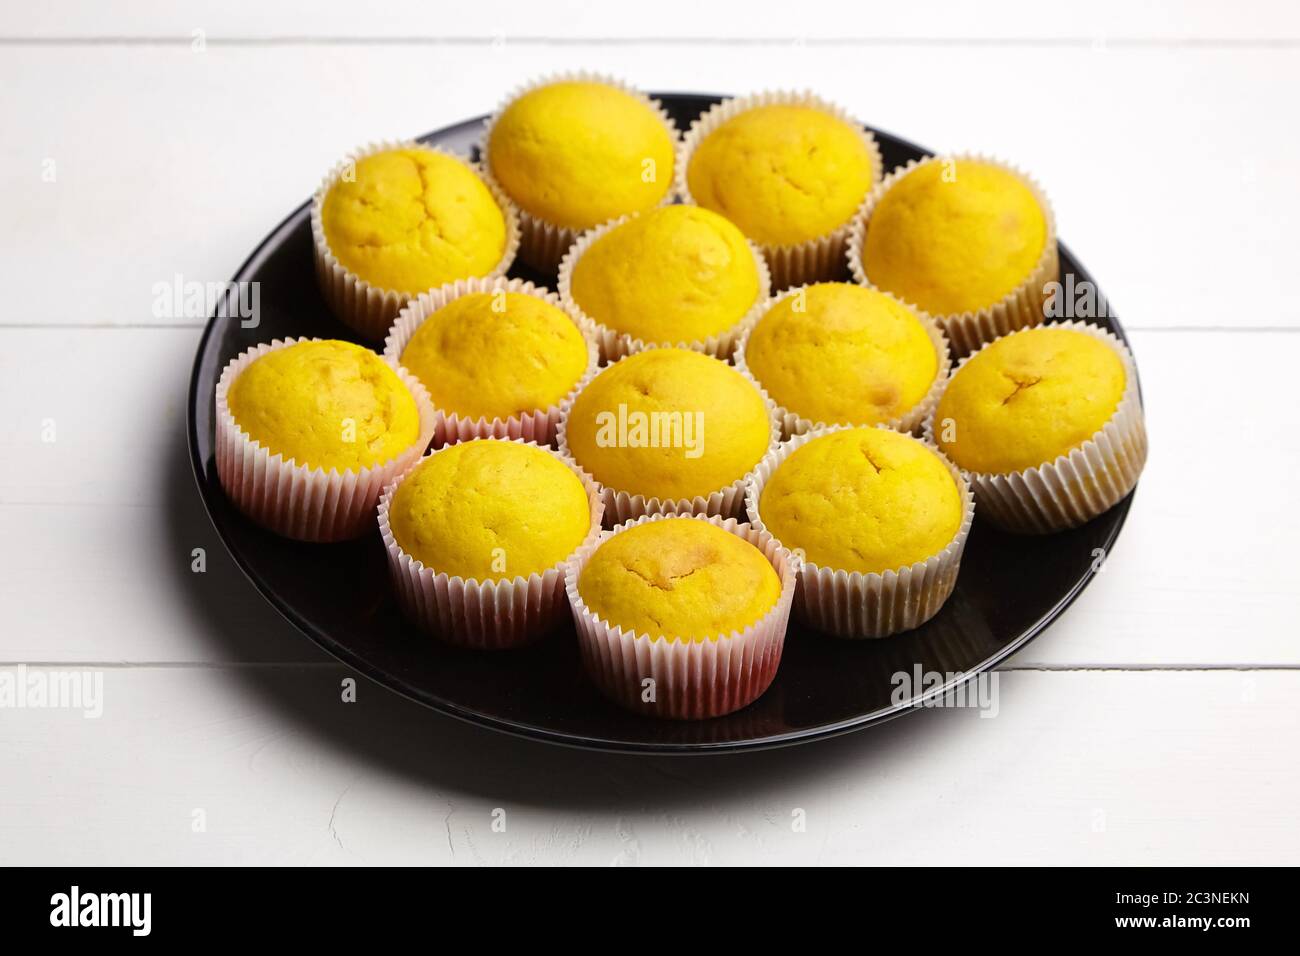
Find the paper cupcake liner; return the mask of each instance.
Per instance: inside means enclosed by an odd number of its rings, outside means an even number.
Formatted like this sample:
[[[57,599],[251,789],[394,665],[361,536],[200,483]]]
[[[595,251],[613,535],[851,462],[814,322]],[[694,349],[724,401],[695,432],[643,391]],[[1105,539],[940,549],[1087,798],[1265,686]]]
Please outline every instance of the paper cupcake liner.
[[[621,706],[638,713],[662,718],[698,720],[728,714],[751,704],[769,688],[780,663],[797,575],[797,561],[769,535],[733,518],[691,516],[716,525],[757,547],[777,571],[782,587],[777,603],[758,621],[743,630],[716,639],[675,640],[627,631],[606,622],[587,607],[578,591],[578,579],[599,544],[617,534],[648,521],[662,520],[669,515],[647,515],[627,522],[602,535],[600,541],[584,545],[566,565],[565,588],[576,626],[580,650],[586,671],[603,694]],[[654,700],[644,700],[652,689]]]
[[[389,521],[390,501],[403,480],[414,471],[416,462],[386,487],[379,502],[378,525],[387,553],[390,575],[403,611],[419,628],[445,643],[470,649],[499,650],[523,646],[542,638],[570,613],[564,594],[564,568],[573,553],[545,571],[507,579],[478,581],[435,571],[407,553],[396,540]],[[601,534],[603,507],[599,486],[570,459],[537,442],[514,438],[489,440],[511,441],[541,448],[560,459],[582,480],[590,506],[590,529],[579,548],[593,546]]]
[[[841,107],[806,91],[766,91],[757,94],[723,100],[696,119],[681,140],[676,161],[677,192],[684,203],[698,205],[690,192],[687,173],[690,160],[699,143],[724,123],[741,113],[756,107],[775,105],[801,106],[819,110],[845,122],[857,131],[872,158],[873,166],[872,185],[879,183],[884,171],[883,158],[874,136],[854,117]],[[844,223],[824,236],[793,245],[758,245],[768,262],[773,289],[780,290],[792,286],[842,277],[844,256],[854,219],[851,215]]]
[[[761,314],[771,290],[771,278],[765,257],[753,242],[746,240],[758,270],[759,292],[751,308],[731,326],[721,332],[701,340],[672,343],[651,343],[611,328],[588,315],[572,295],[572,276],[578,260],[596,241],[612,230],[634,219],[638,214],[621,217],[583,233],[565,254],[559,266],[557,288],[566,308],[589,323],[597,338],[602,362],[612,362],[653,345],[682,348],[702,352],[726,361],[731,357],[741,331]]]
[[[433,443],[436,447],[477,438],[494,437],[535,441],[540,444],[553,445],[563,407],[575,397],[581,384],[593,375],[599,364],[598,348],[589,323],[565,305],[556,294],[525,280],[498,278],[460,280],[419,295],[404,307],[391,327],[384,343],[384,357],[399,365],[403,352],[427,317],[462,296],[475,293],[503,291],[528,295],[561,309],[579,330],[587,344],[588,364],[580,379],[558,403],[527,413],[504,418],[468,417],[438,408]]]
[[[225,367],[215,390],[215,437],[217,468],[221,484],[237,508],[256,523],[285,537],[310,542],[335,542],[359,537],[372,529],[375,507],[386,484],[424,453],[435,431],[435,411],[422,384],[401,366],[390,363],[415,398],[419,412],[420,433],[418,440],[394,459],[357,471],[324,470],[301,465],[269,450],[248,436],[238,425],[228,405],[228,392],[235,379],[256,359],[272,351],[314,339],[290,338],[248,348]]]
[[[482,179],[505,216],[507,239],[501,260],[484,278],[503,276],[513,263],[520,244],[520,226],[518,213],[514,205],[480,167],[447,150],[413,140],[372,142],[337,164],[324,179],[314,195],[310,212],[317,280],[326,304],[338,318],[368,340],[381,340],[400,311],[414,296],[409,293],[374,286],[340,264],[326,241],[322,219],[323,202],[329,190],[349,168],[362,159],[380,152],[398,149],[418,149],[450,156],[464,163]]]
[[[903,414],[880,424],[900,432],[917,433],[938,402],[952,367],[952,358],[950,346],[941,328],[927,313],[905,303],[888,293],[882,293],[913,311],[919,319],[936,351],[938,366],[935,378],[927,392],[917,404]],[[746,347],[754,328],[765,314],[783,299],[808,287],[803,285],[773,296],[758,313],[741,331],[733,357],[736,368],[762,388],[762,384],[746,362]],[[849,423],[830,423],[811,420],[778,403],[777,408],[781,423],[783,440],[833,424],[853,424]]]
[[[649,97],[623,80],[608,75],[587,71],[567,71],[544,76],[519,86],[508,95],[486,121],[479,147],[482,176],[504,195],[508,195],[492,172],[489,147],[492,133],[503,112],[512,102],[540,87],[563,82],[579,82],[603,84],[627,93],[651,109],[661,120],[669,134],[675,149],[681,135],[671,117],[658,100]],[[557,269],[564,255],[584,230],[551,223],[523,209],[522,205],[515,203],[519,217],[521,232],[519,251],[520,258],[538,271],[548,275]],[[674,189],[672,183],[657,206],[669,205],[675,201]]]
[[[604,502],[606,524],[611,527],[648,515],[686,515],[732,517],[742,517],[746,482],[753,471],[707,495],[676,499],[667,499],[630,493],[601,484]],[[781,422],[776,405],[763,389],[750,376],[746,379],[757,388],[769,413],[771,436],[767,454],[777,447],[781,440]],[[561,454],[572,457],[572,452],[567,443],[567,427],[570,413],[574,402],[570,401],[565,406],[556,434],[558,448]],[[631,356],[627,356],[598,369],[579,385],[579,394],[599,374]],[[645,344],[642,351],[660,346]]]
[[[1059,278],[1059,254],[1054,213],[1045,193],[1034,179],[1019,169],[998,159],[980,154],[963,153],[949,156],[935,156],[910,161],[892,172],[869,195],[852,223],[846,253],[848,264],[854,278],[859,284],[875,288],[862,266],[862,253],[871,214],[885,193],[900,179],[918,166],[944,161],[977,162],[995,166],[1018,177],[1033,193],[1044,213],[1047,231],[1043,251],[1031,272],[1021,284],[996,303],[979,310],[933,316],[947,334],[956,358],[967,355],[988,342],[1017,329],[1039,325],[1044,321],[1045,285]]]
[[[930,441],[923,442],[948,466],[961,494],[963,514],[958,531],[942,551],[912,565],[875,574],[822,567],[803,559],[796,601],[797,611],[817,630],[843,638],[881,638],[917,628],[936,615],[955,587],[963,552],[972,524],[976,503],[966,476]],[[762,489],[780,464],[793,452],[817,437],[856,426],[838,425],[818,428],[786,441],[759,465],[748,484],[745,501],[747,514],[755,529],[767,531],[758,507]]]
[[[1077,527],[1107,511],[1133,490],[1144,466],[1148,447],[1143,408],[1138,391],[1136,366],[1130,351],[1116,336],[1099,327],[1078,320],[1051,324],[1055,328],[1072,328],[1105,342],[1120,355],[1126,374],[1125,390],[1113,415],[1101,429],[1079,447],[1040,466],[1009,474],[967,472],[983,519],[1009,532],[1041,534]],[[937,407],[926,420],[923,431],[928,440],[934,441]],[[954,372],[954,378],[978,351],[962,360]]]

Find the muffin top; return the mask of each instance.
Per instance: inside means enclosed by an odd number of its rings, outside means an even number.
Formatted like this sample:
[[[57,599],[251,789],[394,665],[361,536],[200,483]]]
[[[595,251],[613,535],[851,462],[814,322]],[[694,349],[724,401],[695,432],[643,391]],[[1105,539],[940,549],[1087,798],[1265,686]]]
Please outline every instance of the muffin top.
[[[588,345],[575,324],[560,308],[536,296],[516,292],[496,291],[464,294],[427,316],[401,354],[401,363],[426,386],[436,407],[468,418],[504,419],[557,405],[578,382],[589,364]]]
[[[1126,371],[1119,353],[1104,341],[1075,329],[1044,326],[1014,332],[985,347],[962,365],[947,386],[934,415],[934,437],[945,453],[960,467],[973,472],[1003,474],[1014,473],[1052,461],[1085,443],[1107,423],[1117,408],[1126,388]]]
[[[666,196],[673,182],[674,141],[657,112],[636,97],[608,84],[588,81],[561,81],[537,87],[516,98],[505,108],[493,126],[487,148],[491,171],[511,198],[526,211],[549,223],[582,231],[620,216],[652,208]]]
[[[600,236],[574,264],[570,294],[587,315],[608,328],[648,342],[668,344],[698,342],[722,332],[742,319],[760,295],[760,279],[754,256],[743,234],[730,221],[701,207],[674,205],[648,211]]]
[[[860,427],[818,436],[791,453],[775,470],[764,486],[757,506],[764,525],[787,547],[802,550],[808,560],[822,567],[851,572],[877,573],[904,568],[939,553],[950,543],[962,525],[963,507],[958,485],[940,457],[918,439],[888,429]]]
[[[750,108],[725,121],[701,141],[691,155],[686,180],[695,203],[729,218],[750,238],[764,245],[792,245],[823,237],[848,222],[873,184],[876,172],[872,155],[857,128],[822,110],[808,106],[772,105]]]
[[[576,473],[554,454],[536,446],[513,441],[478,439],[444,447],[424,460],[404,478],[391,499],[388,523],[401,549],[433,571],[480,581],[506,579],[543,572],[576,551],[590,529],[590,506],[584,486]]]
[[[1048,231],[1045,213],[1032,190],[1019,176],[996,165],[972,160],[937,160],[919,165],[890,186],[870,214],[862,257],[863,271],[873,284],[936,316],[975,311],[996,304],[1029,277],[1043,253]]]
[[[460,159],[427,149],[407,148],[382,151],[356,161],[352,179],[340,178],[327,190],[322,207],[322,224],[327,245],[342,266],[377,288],[412,294],[461,278],[486,276],[499,265],[507,245],[507,219],[502,209],[474,170]]]
[[[588,608],[607,623],[649,637],[698,641],[729,636],[757,622],[777,604],[781,591],[780,579],[770,562],[754,545],[708,521],[685,517],[649,521],[612,535],[596,549],[578,579],[578,591]]]
[[[247,366],[235,379],[227,394],[227,404],[239,428],[267,450],[299,465],[326,470],[354,471],[387,462],[409,448],[419,437],[420,426],[417,402],[391,366],[370,350],[344,341],[304,341],[265,353]]]
[[[776,403],[812,422],[859,424],[867,425],[890,421],[904,415],[928,394],[939,368],[939,357],[924,326],[914,311],[879,291],[844,283],[821,283],[781,298],[766,312],[753,329],[745,347],[745,363]]]
[[[668,348],[643,351],[613,364],[596,376],[577,396],[565,427],[570,453],[584,469],[612,489],[666,500],[707,496],[744,477],[766,452],[772,437],[770,412],[760,392],[734,368],[719,360],[694,351]]]

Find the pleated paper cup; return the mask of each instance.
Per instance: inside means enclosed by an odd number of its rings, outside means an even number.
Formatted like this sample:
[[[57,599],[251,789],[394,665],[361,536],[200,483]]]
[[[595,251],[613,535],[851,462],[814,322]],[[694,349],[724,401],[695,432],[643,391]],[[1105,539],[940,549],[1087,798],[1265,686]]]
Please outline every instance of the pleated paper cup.
[[[378,153],[401,149],[421,150],[449,156],[463,163],[484,182],[506,220],[506,244],[500,261],[484,278],[503,276],[513,263],[520,244],[520,226],[518,213],[514,205],[480,167],[447,150],[414,141],[383,141],[367,145],[342,161],[326,176],[314,195],[311,210],[311,223],[317,279],[326,304],[338,318],[367,340],[376,341],[382,339],[402,308],[414,297],[411,293],[381,288],[370,283],[342,265],[329,247],[322,222],[323,203],[330,188],[361,160]]]
[[[962,521],[950,542],[939,552],[913,564],[877,574],[823,567],[803,558],[795,608],[811,626],[825,633],[844,638],[882,638],[917,628],[935,616],[952,593],[974,517],[975,500],[965,476],[928,440],[925,445],[940,458],[955,479],[962,502]],[[760,464],[748,484],[745,501],[747,514],[754,527],[767,532],[760,510],[761,493],[774,472],[798,448],[819,437],[854,426],[828,426],[793,437]]]
[[[1052,323],[1052,328],[1068,328],[1083,332],[1109,345],[1121,358],[1127,379],[1121,399],[1109,421],[1082,445],[1048,463],[1015,473],[1001,474],[967,472],[983,519],[1007,531],[1029,534],[1049,533],[1079,526],[1109,510],[1133,490],[1144,467],[1149,447],[1135,364],[1130,351],[1116,336],[1097,326],[1079,321]],[[932,411],[924,426],[925,437],[932,442],[937,430],[941,435],[943,424],[935,420],[937,409]],[[962,361],[954,372],[955,377],[978,351]]]
[[[228,393],[236,378],[258,357],[301,342],[320,340],[290,338],[259,345],[240,354],[225,367],[215,390],[215,440],[218,475],[224,489],[238,509],[258,524],[285,537],[311,542],[334,542],[357,538],[373,529],[375,508],[385,486],[424,453],[434,435],[436,414],[423,385],[401,366],[390,362],[417,402],[420,428],[418,440],[390,461],[356,471],[312,468],[271,452],[240,429],[228,405]]]
[[[691,158],[701,142],[722,125],[741,113],[754,108],[774,105],[806,107],[828,114],[846,123],[856,131],[870,154],[873,166],[872,184],[880,183],[885,164],[875,138],[860,122],[841,107],[806,91],[765,91],[751,96],[725,99],[697,118],[682,138],[676,162],[677,192],[684,203],[698,205],[690,190],[687,172]],[[792,286],[842,277],[845,252],[854,218],[850,215],[844,223],[822,236],[801,243],[786,245],[759,244],[769,266],[773,289],[780,290]]]
[[[634,215],[622,217],[582,234],[564,256],[559,267],[557,288],[566,308],[590,325],[599,345],[602,362],[612,362],[653,345],[682,348],[702,352],[725,361],[730,359],[741,333],[761,315],[771,290],[771,278],[765,257],[753,242],[745,240],[753,257],[759,280],[759,290],[752,307],[731,326],[721,332],[699,340],[676,342],[651,342],[613,329],[588,314],[572,295],[572,277],[578,262],[591,246],[611,231],[633,220]]]
[[[722,716],[747,706],[768,690],[780,663],[797,576],[797,561],[768,534],[735,519],[712,516],[689,516],[694,520],[708,521],[757,547],[774,568],[782,585],[777,603],[757,622],[736,633],[701,640],[673,639],[629,631],[601,619],[585,603],[578,589],[579,577],[599,545],[611,537],[648,521],[665,520],[668,515],[648,515],[623,523],[582,548],[566,566],[565,587],[577,630],[584,668],[602,693],[619,705],[637,713],[664,718],[694,720]]]
[[[559,308],[577,328],[587,344],[588,362],[583,374],[570,390],[560,401],[546,407],[504,418],[468,417],[438,407],[434,443],[436,447],[477,438],[518,438],[547,445],[553,445],[563,407],[575,397],[581,384],[594,374],[599,364],[598,349],[590,324],[566,307],[556,294],[527,281],[499,278],[460,280],[419,295],[402,309],[385,339],[383,355],[396,364],[423,322],[432,314],[459,298],[469,294],[504,292],[527,295]],[[514,356],[504,356],[501,360],[512,361]]]
[[[546,570],[512,578],[478,581],[435,571],[407,553],[396,540],[389,521],[391,502],[398,487],[416,468],[418,461],[388,486],[379,501],[378,525],[387,553],[389,571],[402,608],[407,617],[423,631],[450,645],[479,650],[502,650],[524,646],[540,639],[569,617],[569,607],[564,594],[564,570],[573,553]],[[590,509],[590,529],[579,548],[593,546],[601,534],[603,505],[598,485],[570,459],[537,442],[514,438],[489,440],[512,441],[542,449],[557,457],[579,477],[586,491]]]
[[[935,349],[938,365],[935,377],[929,389],[919,402],[902,414],[880,424],[897,431],[915,434],[919,432],[925,420],[937,404],[952,369],[952,352],[946,337],[936,322],[925,312],[905,303],[888,293],[882,293],[912,311],[921,323]],[[762,321],[762,317],[783,299],[797,294],[808,287],[806,285],[788,290],[771,298],[753,322],[743,329],[738,339],[733,361],[738,370],[766,392],[765,388],[748,364],[746,350],[755,327]],[[787,407],[776,403],[781,424],[783,440],[816,429],[835,424],[851,425],[855,423],[831,423],[812,420]]]
[[[503,100],[496,111],[486,120],[479,148],[483,176],[504,195],[508,195],[493,173],[490,152],[491,136],[504,111],[514,102],[526,94],[542,87],[565,82],[594,83],[612,87],[630,95],[652,110],[663,124],[675,148],[680,134],[672,119],[661,103],[616,77],[587,71],[570,71],[540,77],[517,88]],[[518,210],[521,232],[519,257],[536,270],[548,275],[557,269],[563,257],[584,230],[552,223],[527,211],[520,204],[514,203]],[[669,205],[676,200],[672,183],[657,206]]]
[[[684,515],[735,517],[743,516],[745,489],[751,472],[706,495],[698,495],[688,498],[671,499],[648,496],[614,488],[601,483],[606,523],[610,527],[648,515]],[[747,379],[758,390],[768,411],[771,435],[766,455],[778,446],[781,440],[781,422],[776,404],[750,375]],[[560,454],[573,457],[567,439],[567,427],[575,399],[566,403],[556,434]],[[630,357],[629,355],[597,370],[579,386],[578,394],[599,374]],[[660,346],[646,344],[641,351]]]
[[[952,156],[934,156],[911,161],[893,171],[869,195],[852,223],[847,248],[847,262],[856,282],[876,289],[866,272],[861,260],[872,213],[888,190],[911,171],[923,165],[948,162],[975,162],[997,167],[1019,178],[1031,191],[1042,209],[1046,222],[1046,237],[1043,250],[1033,269],[1021,284],[996,303],[978,310],[934,316],[950,341],[954,356],[959,357],[969,354],[988,342],[1017,329],[1039,325],[1044,321],[1044,303],[1048,295],[1046,285],[1059,279],[1059,254],[1054,213],[1045,193],[1034,179],[1019,169],[998,159],[980,154],[960,154]]]

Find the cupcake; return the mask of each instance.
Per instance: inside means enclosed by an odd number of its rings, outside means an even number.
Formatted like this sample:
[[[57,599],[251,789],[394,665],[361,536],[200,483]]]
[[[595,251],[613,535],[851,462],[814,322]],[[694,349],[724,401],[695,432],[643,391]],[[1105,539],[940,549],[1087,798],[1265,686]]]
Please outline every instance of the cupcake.
[[[653,515],[629,521],[583,548],[566,568],[566,590],[575,619],[585,669],[604,694],[622,706],[646,715],[679,719],[702,719],[730,713],[748,705],[769,687],[779,665],[796,578],[794,561],[769,536],[733,519]]]
[[[604,360],[613,360],[651,344],[690,348],[728,359],[743,321],[760,307],[768,295],[770,280],[764,258],[726,218],[699,207],[677,205],[662,207],[608,224],[582,236],[560,265],[558,285],[564,304],[594,324]]]
[[[886,425],[905,432],[918,428],[937,400],[952,363],[946,340],[932,319],[887,294],[848,283],[822,283],[791,290],[771,302],[751,330],[743,335],[736,357],[737,367],[751,374],[778,406],[786,438],[824,424]]]
[[[463,280],[418,296],[400,313],[385,342],[385,357],[406,367],[426,388],[438,413],[435,445],[481,437],[519,438],[552,444],[564,402],[574,395],[581,380],[597,366],[596,344],[554,293],[520,280],[488,280]]]
[[[1057,279],[1059,268],[1053,213],[1045,196],[1032,180],[1006,164],[975,155],[914,160],[887,177],[868,199],[854,225],[848,253],[850,267],[859,282],[880,288],[936,317],[958,355],[965,355],[991,339],[1022,327],[1042,324],[1046,284]]]
[[[750,380],[724,362],[698,352],[673,348],[651,348],[624,358],[599,372],[582,388],[558,428],[559,447],[604,486],[607,521],[613,525],[648,513],[730,515],[739,514],[746,475],[779,440],[779,427],[771,401]]]
[[[750,479],[745,502],[751,522],[800,556],[803,562],[797,604],[813,627],[836,636],[856,638],[883,637],[916,628],[934,616],[953,590],[974,510],[973,498],[963,475],[931,445],[909,435],[878,426],[822,428],[791,439],[766,458]]]
[[[372,145],[334,169],[314,196],[311,218],[318,280],[327,305],[343,321],[368,339],[381,339],[403,305],[420,293],[459,279],[502,276],[513,262],[519,239],[517,216],[509,201],[482,178],[476,167],[442,150],[412,142]]]
[[[1111,508],[1133,489],[1146,460],[1147,438],[1134,365],[1129,351],[1112,334],[1085,323],[1071,322],[1018,331],[996,340],[965,360],[955,371],[925,429],[954,463],[968,473],[982,516],[1004,529],[1024,533],[1044,533],[1078,526]]]
[[[233,503],[255,522],[283,536],[305,541],[328,542],[356,538],[373,527],[374,509],[385,485],[422,454],[434,434],[435,412],[422,385],[408,373],[359,345],[340,341],[286,339],[254,347],[227,364],[215,390],[215,439],[218,476]]]
[[[580,233],[618,217],[645,211],[671,200],[676,129],[661,105],[615,79],[582,73],[551,78],[528,86],[513,95],[487,123],[482,146],[485,170],[521,209],[522,236],[520,254],[527,263],[544,272],[553,271]]]
[[[843,272],[843,257],[853,216],[882,175],[883,163],[874,137],[843,110],[808,93],[770,93],[722,101],[696,120],[682,141],[678,162],[678,191],[685,202],[701,206],[727,217],[761,248],[768,260],[774,288],[840,277]]]
[[[388,554],[389,568],[403,609],[418,626],[449,644],[482,649],[501,649],[524,645],[542,636],[567,612],[563,592],[563,564],[585,542],[595,542],[601,525],[602,506],[598,489],[572,462],[535,443],[520,440],[474,439],[432,452],[385,491],[379,507],[379,526]]]

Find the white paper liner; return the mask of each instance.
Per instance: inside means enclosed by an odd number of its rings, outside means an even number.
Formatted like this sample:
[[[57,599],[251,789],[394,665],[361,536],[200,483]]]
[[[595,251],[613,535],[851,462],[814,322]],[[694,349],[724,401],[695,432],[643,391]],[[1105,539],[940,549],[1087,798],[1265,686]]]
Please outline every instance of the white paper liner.
[[[600,540],[583,546],[566,566],[565,587],[577,629],[579,645],[587,674],[606,696],[627,709],[650,716],[675,719],[704,719],[734,712],[753,702],[769,687],[779,666],[797,577],[797,560],[771,536],[735,519],[696,515],[689,517],[710,522],[756,546],[776,570],[782,586],[777,603],[758,621],[741,631],[713,639],[681,641],[628,631],[604,621],[587,607],[578,591],[578,579],[597,547],[612,536],[649,521],[661,520],[673,516],[658,514],[635,518],[602,535]],[[643,700],[646,680],[653,680],[654,701]]]
[[[841,107],[808,91],[765,91],[753,95],[723,100],[696,119],[681,139],[676,162],[677,192],[684,203],[698,205],[690,192],[687,172],[693,152],[704,139],[724,123],[741,113],[756,107],[775,105],[801,106],[819,110],[846,123],[857,132],[870,154],[873,166],[872,187],[879,183],[884,172],[884,162],[876,139],[858,120]],[[840,278],[843,274],[843,260],[854,218],[851,214],[845,222],[824,236],[793,245],[759,245],[769,264],[773,290],[779,290],[796,285]]]
[[[494,127],[507,107],[522,96],[544,86],[565,82],[596,83],[612,87],[630,95],[649,108],[660,118],[673,144],[675,160],[680,133],[672,119],[661,103],[619,78],[590,71],[566,71],[540,77],[516,87],[485,122],[479,149],[482,176],[504,195],[508,195],[492,172],[489,146]],[[566,252],[584,230],[551,223],[525,210],[521,204],[515,203],[519,218],[521,233],[519,256],[526,263],[545,274],[556,270]],[[675,201],[674,178],[657,206],[669,205]]]
[[[335,542],[359,537],[372,529],[376,505],[386,484],[422,455],[434,436],[436,414],[422,383],[398,364],[390,363],[416,400],[420,427],[418,440],[394,459],[356,471],[325,470],[301,465],[269,450],[251,438],[238,425],[228,405],[228,391],[239,374],[260,356],[298,343],[320,339],[290,338],[258,345],[243,352],[226,366],[215,389],[215,440],[218,475],[224,489],[239,510],[260,525],[286,537],[309,542]]]
[[[880,573],[867,573],[822,567],[804,559],[800,571],[796,607],[811,626],[827,634],[847,638],[880,638],[915,629],[937,614],[955,586],[963,551],[972,525],[976,503],[966,476],[930,441],[922,442],[947,466],[957,484],[962,501],[962,520],[953,538],[940,552],[914,564]],[[794,451],[822,435],[860,426],[835,425],[818,428],[786,441],[755,470],[747,488],[745,501],[747,514],[754,527],[766,531],[758,506],[763,488],[779,465]]]
[[[1111,333],[1095,325],[1075,320],[1050,324],[1052,328],[1074,328],[1104,342],[1120,355],[1126,376],[1125,388],[1114,414],[1100,430],[1079,447],[1042,465],[1009,475],[967,472],[983,519],[1007,531],[1037,535],[1079,526],[1107,511],[1134,489],[1147,458],[1148,442],[1134,359],[1126,346]],[[936,406],[924,424],[924,436],[934,441]],[[962,360],[952,374],[954,379],[978,351]]]
[[[322,221],[323,202],[328,191],[343,174],[357,162],[377,153],[400,149],[422,150],[452,157],[465,164],[484,182],[504,216],[506,225],[506,243],[500,262],[484,278],[503,276],[513,263],[520,244],[520,221],[515,206],[479,166],[443,148],[412,141],[401,140],[370,143],[338,163],[327,175],[313,196],[311,218],[317,279],[326,304],[338,318],[368,340],[381,340],[399,312],[414,296],[409,293],[374,286],[340,264],[327,242]]]
[[[1046,228],[1044,248],[1036,264],[1024,281],[998,302],[975,311],[933,316],[947,335],[955,357],[967,355],[993,339],[1017,329],[1042,324],[1046,283],[1059,279],[1059,254],[1054,213],[1049,200],[1035,179],[1016,167],[994,157],[971,153],[913,159],[890,173],[869,195],[851,226],[846,255],[850,270],[857,283],[876,288],[866,275],[862,260],[866,232],[872,212],[886,192],[905,175],[919,166],[945,161],[974,162],[995,166],[1018,177],[1032,192],[1044,213]]]
[[[604,500],[606,525],[611,527],[647,515],[702,515],[728,517],[742,517],[746,483],[750,472],[729,484],[704,496],[676,499],[667,499],[630,493],[601,484]],[[769,413],[771,435],[767,455],[781,442],[781,422],[777,407],[773,401],[750,375],[746,379],[758,390]],[[567,425],[574,401],[566,402],[556,434],[557,446],[562,455],[573,456],[567,442]],[[630,354],[594,371],[578,388],[579,395],[599,374],[631,357]],[[641,351],[661,347],[653,344],[644,344]]]
[[[389,513],[394,492],[419,463],[415,463],[386,487],[379,502],[378,525],[387,552],[389,569],[402,609],[409,619],[425,632],[448,644],[478,650],[503,650],[523,646],[542,638],[569,614],[564,594],[564,568],[572,553],[544,571],[506,579],[477,581],[434,571],[406,552],[397,542],[390,526]],[[540,443],[516,438],[491,440],[511,441],[543,449],[563,461],[582,481],[590,507],[590,527],[579,548],[595,544],[601,534],[603,507],[599,486],[571,459]]]
[[[558,295],[528,281],[499,278],[459,280],[419,295],[403,308],[389,331],[384,343],[384,356],[396,364],[400,364],[402,354],[418,329],[429,316],[455,300],[469,294],[501,291],[531,296],[558,308],[575,324],[587,345],[588,362],[582,376],[558,403],[528,413],[489,420],[483,416],[471,418],[437,408],[436,432],[433,441],[434,447],[483,437],[518,438],[552,446],[563,407],[575,398],[581,384],[593,375],[599,364],[598,346],[590,324],[563,303]]]
[[[731,357],[742,330],[761,315],[771,290],[771,277],[764,255],[754,243],[746,239],[758,273],[759,289],[753,305],[734,324],[721,332],[701,340],[674,343],[664,342],[651,343],[611,328],[586,313],[572,294],[572,277],[578,261],[595,242],[612,230],[630,222],[640,213],[611,221],[582,234],[566,253],[559,266],[557,288],[566,308],[589,324],[597,338],[602,362],[608,363],[645,349],[649,345],[681,348],[702,352],[726,361]]]
[[[932,384],[920,401],[903,414],[880,424],[900,432],[917,433],[939,400],[952,367],[952,356],[950,346],[941,328],[927,313],[905,303],[888,293],[882,293],[915,313],[925,330],[936,352],[938,367]],[[762,383],[746,362],[746,349],[753,330],[766,314],[783,299],[796,294],[808,286],[804,285],[790,289],[771,298],[751,321],[741,331],[732,360],[738,369],[762,388]],[[853,424],[814,421],[778,404],[778,413],[781,420],[783,440],[832,424]]]

